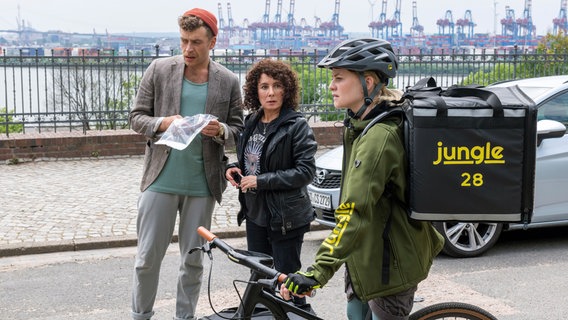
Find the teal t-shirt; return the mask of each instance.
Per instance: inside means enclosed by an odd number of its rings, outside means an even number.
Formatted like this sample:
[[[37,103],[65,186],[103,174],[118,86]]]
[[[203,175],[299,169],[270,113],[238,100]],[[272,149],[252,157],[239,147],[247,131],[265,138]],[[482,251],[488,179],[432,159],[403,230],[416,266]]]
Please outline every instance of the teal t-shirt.
[[[166,193],[178,194],[190,196],[201,196],[206,197],[211,195],[206,179],[204,165],[202,150],[202,139],[201,134],[198,134],[185,150],[172,149],[170,154],[163,169],[157,178],[149,188],[149,190]],[[182,90],[180,113],[183,117],[204,113],[207,95],[208,83],[194,83],[184,78]]]

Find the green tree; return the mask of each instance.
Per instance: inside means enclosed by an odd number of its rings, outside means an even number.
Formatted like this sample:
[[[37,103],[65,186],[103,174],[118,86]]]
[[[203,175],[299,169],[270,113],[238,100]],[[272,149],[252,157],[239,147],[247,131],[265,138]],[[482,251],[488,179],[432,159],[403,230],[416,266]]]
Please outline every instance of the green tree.
[[[549,33],[539,42],[535,54],[526,52],[522,50],[517,49],[504,56],[504,61],[496,64],[492,68],[487,68],[470,73],[467,77],[462,80],[462,85],[476,84],[483,85],[487,85],[498,81],[536,77],[553,75],[566,74],[568,71],[568,66],[566,62],[568,61],[568,37],[562,33],[555,35]]]
[[[495,82],[511,79],[513,79],[515,74],[514,65],[507,63],[497,63],[494,67],[487,70],[481,70],[474,73],[470,73],[467,77],[462,80],[462,85],[469,85],[476,84],[485,86]]]
[[[298,75],[302,93],[300,102],[304,107],[303,112],[307,119],[311,119],[319,115],[319,120],[324,121],[337,121],[343,119],[344,113],[335,109],[333,105],[332,95],[328,88],[329,83],[331,80],[331,75],[328,69],[323,69],[316,66],[317,62],[312,57],[308,57],[301,61],[296,58],[292,59],[291,65],[293,69]]]
[[[139,76],[131,75],[130,78],[121,82],[120,92],[118,99],[111,96],[107,98],[109,100],[105,104],[106,111],[100,114],[105,124],[101,129],[116,129],[118,128],[123,129],[128,127],[128,114],[135,97],[137,88],[141,79]]]
[[[140,79],[136,76],[125,77],[125,73],[114,69],[103,63],[82,60],[54,70],[54,80],[55,86],[54,105],[63,111],[70,109],[69,120],[79,123],[84,131],[91,130],[93,125],[95,129],[109,129],[124,128],[128,125],[127,120],[128,112],[135,95],[135,91]]]
[[[549,53],[566,52],[568,49],[568,36],[563,32],[561,31],[556,35],[548,33],[539,43],[536,50],[540,53]]]
[[[561,31],[556,35],[548,33],[539,43],[537,47],[537,53],[543,55],[537,71],[542,74],[566,74],[568,71],[568,67],[567,63],[568,59],[568,36],[563,32]]]
[[[23,132],[23,124],[19,123],[16,123],[19,121],[14,120],[13,116],[11,115],[15,112],[13,111],[9,111],[4,107],[5,108],[0,108],[0,133],[4,134],[9,133],[18,133]]]

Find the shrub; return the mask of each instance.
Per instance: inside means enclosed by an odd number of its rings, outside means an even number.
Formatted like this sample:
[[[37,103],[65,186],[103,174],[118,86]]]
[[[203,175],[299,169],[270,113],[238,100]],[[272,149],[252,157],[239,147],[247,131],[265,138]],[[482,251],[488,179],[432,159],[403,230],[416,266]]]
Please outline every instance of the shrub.
[[[18,133],[23,132],[23,124],[19,123],[17,122],[20,122],[13,119],[15,118],[11,115],[15,112],[13,111],[8,111],[5,107],[0,109],[0,133],[6,134],[7,133]]]

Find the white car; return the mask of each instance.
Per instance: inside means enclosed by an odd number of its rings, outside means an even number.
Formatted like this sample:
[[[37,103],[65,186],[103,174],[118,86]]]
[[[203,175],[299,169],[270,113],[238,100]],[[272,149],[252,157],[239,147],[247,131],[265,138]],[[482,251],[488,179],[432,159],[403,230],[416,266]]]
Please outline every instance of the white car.
[[[536,163],[534,211],[531,223],[527,225],[510,223],[433,222],[434,226],[442,233],[446,240],[443,252],[448,255],[456,257],[471,257],[483,254],[495,244],[503,230],[509,230],[568,225],[568,137],[565,133],[568,125],[568,75],[525,79],[496,83],[491,86],[509,86],[516,85],[535,101],[538,111]],[[316,161],[317,173],[312,183],[307,187],[317,215],[316,221],[330,227],[335,226],[334,211],[338,205],[340,194],[341,167],[343,148],[337,147],[319,157]]]

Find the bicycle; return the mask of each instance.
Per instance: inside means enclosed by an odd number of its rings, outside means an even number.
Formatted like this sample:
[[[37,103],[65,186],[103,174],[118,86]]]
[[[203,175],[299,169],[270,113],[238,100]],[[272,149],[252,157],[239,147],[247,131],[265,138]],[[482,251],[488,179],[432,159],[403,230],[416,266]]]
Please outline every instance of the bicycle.
[[[225,309],[218,312],[214,310],[211,301],[210,290],[208,290],[209,303],[215,313],[200,319],[201,320],[236,319],[273,319],[284,320],[293,319],[324,320],[316,315],[289,302],[277,295],[277,284],[282,282],[288,276],[279,272],[273,268],[273,258],[268,255],[252,251],[236,249],[232,247],[204,227],[199,227],[197,230],[200,236],[208,241],[202,246],[192,249],[190,253],[199,250],[205,251],[212,262],[211,249],[217,248],[226,254],[229,260],[247,267],[252,271],[248,281],[241,281],[246,283],[246,287],[242,296],[236,288],[240,301],[239,306]],[[308,294],[313,296],[315,292]],[[211,271],[208,276],[211,277]]]
[[[289,320],[293,319],[324,320],[315,314],[307,311],[285,300],[276,293],[277,285],[285,280],[287,275],[283,274],[272,268],[273,258],[269,255],[245,250],[235,249],[204,227],[199,227],[196,232],[207,241],[203,246],[192,249],[190,253],[200,250],[206,253],[212,261],[212,249],[217,248],[224,252],[230,260],[241,265],[248,267],[251,271],[248,281],[243,281],[246,285],[243,295],[238,292],[240,301],[239,306],[225,309],[218,312],[214,310],[211,301],[210,290],[208,290],[209,303],[215,313],[200,319],[201,320],[238,319],[266,319]],[[457,302],[445,302],[423,307],[410,315],[409,320],[441,320],[445,319],[464,320],[498,320],[494,316],[482,308],[469,304]],[[307,294],[314,296],[315,290]],[[209,272],[209,284],[212,276]]]
[[[414,312],[410,315],[409,320],[441,320],[445,319],[480,320],[497,320],[497,318],[490,313],[483,309],[474,305],[458,302],[444,302],[428,306],[427,306]]]

